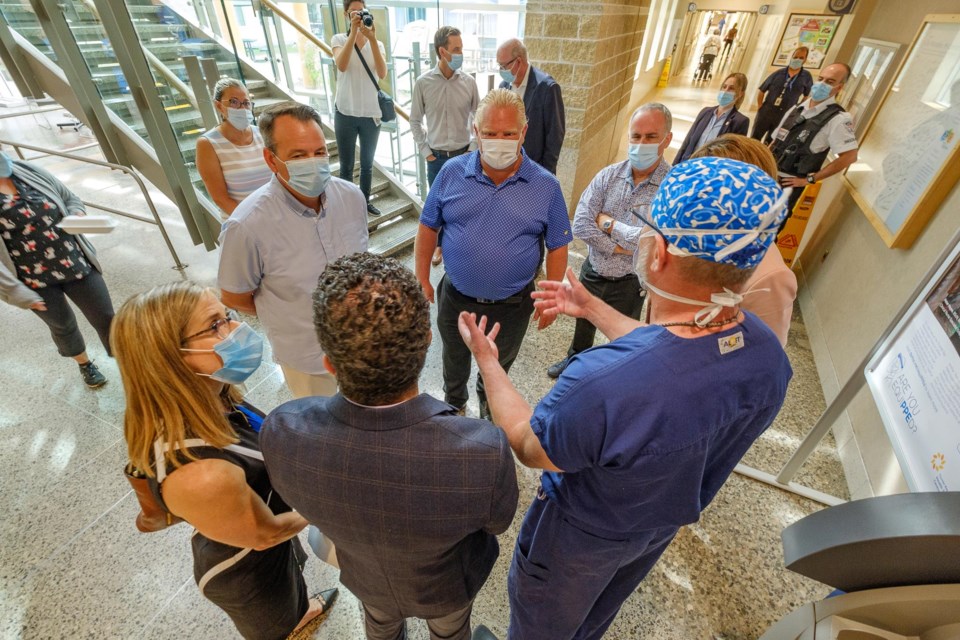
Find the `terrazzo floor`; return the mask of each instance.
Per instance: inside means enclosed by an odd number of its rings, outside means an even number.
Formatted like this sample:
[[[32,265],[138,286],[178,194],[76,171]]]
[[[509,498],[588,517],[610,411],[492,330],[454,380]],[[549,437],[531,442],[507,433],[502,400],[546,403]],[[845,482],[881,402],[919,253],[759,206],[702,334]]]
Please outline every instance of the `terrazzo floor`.
[[[193,581],[189,545],[190,527],[183,525],[156,534],[139,534],[133,526],[138,504],[121,473],[126,458],[122,434],[123,396],[116,364],[105,355],[92,330],[81,321],[90,352],[111,382],[97,392],[85,388],[73,363],[57,356],[43,324],[29,313],[0,304],[0,427],[5,445],[0,451],[0,608],[0,638],[238,638],[227,617],[201,597]],[[817,504],[734,474],[697,524],[683,528],[652,573],[626,603],[606,637],[617,639],[647,638],[669,640],[755,638],[794,607],[825,596],[830,588],[784,570],[779,535],[784,527],[821,507]],[[774,474],[824,407],[802,317],[796,311],[787,351],[795,372],[783,413],[746,456],[745,463]],[[145,288],[180,278],[156,228],[122,218],[115,234],[94,238],[115,305]],[[487,624],[500,638],[505,636],[508,611],[506,577],[510,554],[523,513],[534,495],[538,473],[519,466],[520,506],[512,527],[500,537],[502,555],[476,601],[473,622]],[[574,321],[561,319],[542,334],[531,328],[511,375],[529,402],[535,403],[552,385],[544,369],[565,354]],[[128,178],[49,157],[36,162],[53,171],[82,197],[128,210],[144,211],[139,194]],[[173,205],[155,192],[158,206],[190,278],[208,286],[215,284],[216,256],[192,245]],[[41,124],[58,120],[56,113],[0,121],[0,137],[62,147],[87,142],[81,134],[45,129]],[[843,498],[847,488],[831,437],[826,438],[796,481]],[[326,621],[298,637],[348,640],[363,638],[361,605],[343,588],[341,598]],[[277,368],[265,363],[248,383],[248,399],[266,411],[290,398]],[[420,389],[442,398],[439,342],[430,349]],[[313,591],[337,584],[337,571],[313,558],[307,565],[306,580]],[[678,146],[693,115],[716,89],[688,90],[682,99],[689,107],[686,122],[678,118],[675,134]],[[422,621],[410,621],[410,639],[424,640],[429,636]],[[585,251],[581,244],[571,248],[571,265],[578,270]],[[412,267],[410,252],[399,257]],[[476,416],[476,400],[467,407]]]

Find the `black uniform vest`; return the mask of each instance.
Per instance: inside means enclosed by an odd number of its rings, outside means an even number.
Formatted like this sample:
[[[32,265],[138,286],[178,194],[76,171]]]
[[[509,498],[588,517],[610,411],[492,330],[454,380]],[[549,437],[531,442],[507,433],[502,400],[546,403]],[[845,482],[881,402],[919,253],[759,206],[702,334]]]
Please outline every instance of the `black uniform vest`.
[[[831,104],[815,117],[806,120],[801,114],[803,107],[799,107],[787,117],[783,128],[789,130],[784,140],[775,140],[771,149],[777,162],[778,171],[795,176],[803,176],[820,170],[829,151],[829,147],[820,153],[813,153],[809,147],[817,133],[834,117],[845,110],[839,104]]]

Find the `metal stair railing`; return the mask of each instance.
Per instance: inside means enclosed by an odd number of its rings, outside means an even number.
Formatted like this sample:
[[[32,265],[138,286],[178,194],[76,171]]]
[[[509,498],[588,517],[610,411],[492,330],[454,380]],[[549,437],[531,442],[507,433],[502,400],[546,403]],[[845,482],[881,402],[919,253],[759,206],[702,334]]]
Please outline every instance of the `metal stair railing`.
[[[151,197],[143,179],[137,172],[129,167],[100,160],[24,143],[7,140],[0,140],[0,145],[7,145],[13,148],[21,160],[29,161],[48,156],[55,156],[83,163],[90,164],[120,171],[132,177],[138,186],[151,213],[151,217],[146,217],[116,209],[111,207],[83,200],[84,205],[117,215],[157,226],[175,263],[175,268],[182,273],[186,266],[180,260],[172,244],[162,220]],[[27,159],[22,152],[22,148],[41,154]]]

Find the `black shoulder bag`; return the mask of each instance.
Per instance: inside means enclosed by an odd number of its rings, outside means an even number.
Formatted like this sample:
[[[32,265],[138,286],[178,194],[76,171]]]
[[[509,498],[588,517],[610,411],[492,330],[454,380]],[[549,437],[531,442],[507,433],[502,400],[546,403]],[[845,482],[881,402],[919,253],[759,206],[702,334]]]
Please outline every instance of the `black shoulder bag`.
[[[355,43],[354,47],[358,57],[374,85],[377,90],[377,95],[378,101],[381,111],[381,120],[385,122],[390,122],[396,119],[396,113],[392,96],[381,90],[378,82],[369,67],[358,46]],[[371,48],[377,42],[369,40]]]

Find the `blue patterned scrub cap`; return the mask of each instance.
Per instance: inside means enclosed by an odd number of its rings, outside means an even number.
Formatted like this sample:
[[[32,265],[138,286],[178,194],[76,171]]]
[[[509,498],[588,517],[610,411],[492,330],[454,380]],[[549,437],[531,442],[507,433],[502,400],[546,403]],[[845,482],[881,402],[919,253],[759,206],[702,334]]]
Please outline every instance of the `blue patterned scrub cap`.
[[[712,262],[730,264],[742,269],[755,268],[775,240],[779,226],[786,214],[789,191],[784,192],[773,178],[754,165],[726,158],[704,157],[685,161],[673,167],[660,186],[651,207],[651,221],[669,243],[686,253]]]

